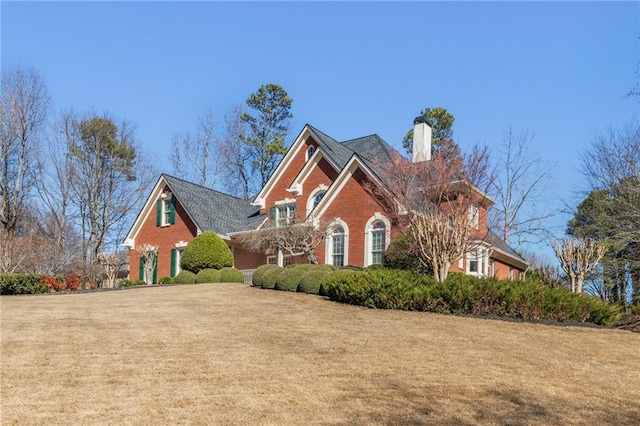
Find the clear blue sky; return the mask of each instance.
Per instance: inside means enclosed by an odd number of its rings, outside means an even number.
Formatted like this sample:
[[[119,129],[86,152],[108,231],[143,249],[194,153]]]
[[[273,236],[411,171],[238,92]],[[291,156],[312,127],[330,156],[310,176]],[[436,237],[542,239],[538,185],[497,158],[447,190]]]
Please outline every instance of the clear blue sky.
[[[535,143],[542,158],[555,165],[556,187],[550,198],[577,203],[576,190],[581,188],[578,153],[600,131],[620,126],[638,113],[638,102],[624,97],[637,83],[640,13],[639,2],[452,2],[276,2],[1,2],[1,65],[4,70],[20,64],[37,67],[45,79],[58,109],[107,111],[138,124],[138,141],[155,157],[161,171],[171,172],[167,156],[173,134],[195,128],[197,118],[211,107],[222,129],[223,116],[234,104],[241,103],[262,84],[272,82],[282,85],[294,100],[292,137],[308,122],[339,140],[376,133],[398,149],[414,118],[423,107],[443,106],[455,115],[454,137],[463,148],[479,142],[495,146],[507,127],[535,132]],[[567,217],[555,221],[560,234]]]

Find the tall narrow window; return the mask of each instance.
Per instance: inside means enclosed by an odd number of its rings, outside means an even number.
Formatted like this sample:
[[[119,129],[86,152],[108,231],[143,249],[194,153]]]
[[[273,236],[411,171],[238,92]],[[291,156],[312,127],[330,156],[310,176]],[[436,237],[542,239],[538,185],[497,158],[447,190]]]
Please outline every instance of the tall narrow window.
[[[472,206],[469,206],[468,217],[469,225],[472,227],[477,229],[479,225],[479,210],[478,206],[474,205],[470,205]]]
[[[479,272],[479,266],[478,251],[474,250],[469,253],[468,261],[469,259],[469,273],[472,274],[478,274]]]
[[[344,266],[344,259],[345,237],[345,229],[341,226],[336,226],[331,235],[331,248],[332,264],[335,266]]]
[[[171,199],[166,199],[164,200],[163,201],[163,225],[167,225],[171,223],[171,207],[172,207],[171,203]]]
[[[385,242],[385,238],[386,230],[385,225],[382,221],[378,221],[373,224],[371,232],[371,264],[382,264],[384,259],[384,252],[386,247]]]
[[[306,158],[307,162],[313,155],[315,151],[315,147],[312,145],[307,148]]]

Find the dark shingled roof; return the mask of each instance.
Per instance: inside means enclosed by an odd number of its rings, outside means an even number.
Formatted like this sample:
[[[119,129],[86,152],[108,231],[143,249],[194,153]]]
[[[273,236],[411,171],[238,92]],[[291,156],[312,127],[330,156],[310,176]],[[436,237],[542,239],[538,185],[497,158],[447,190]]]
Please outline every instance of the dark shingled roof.
[[[503,240],[496,234],[493,231],[489,230],[485,241],[490,244],[494,247],[508,254],[518,260],[528,265],[528,262],[519,254]]]
[[[374,173],[380,175],[382,171],[378,164],[383,164],[391,159],[392,153],[396,151],[389,144],[376,134],[350,140],[339,142],[317,129],[310,125],[307,125],[314,135],[324,153],[338,166],[340,170],[345,166],[353,155],[357,155]]]
[[[212,231],[221,235],[226,235],[232,232],[255,229],[262,223],[266,216],[259,214],[259,207],[251,205],[251,201],[242,199],[191,183],[169,175],[162,174],[173,194],[195,222],[196,226],[203,231]]]

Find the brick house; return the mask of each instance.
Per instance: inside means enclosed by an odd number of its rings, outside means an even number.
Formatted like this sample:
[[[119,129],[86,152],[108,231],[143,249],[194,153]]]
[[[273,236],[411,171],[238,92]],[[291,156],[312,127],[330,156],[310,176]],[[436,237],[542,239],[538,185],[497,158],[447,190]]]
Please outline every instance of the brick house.
[[[243,249],[238,236],[270,225],[284,225],[290,221],[301,222],[311,215],[329,224],[330,234],[316,250],[319,263],[365,266],[382,263],[385,251],[396,232],[380,204],[365,186],[367,182],[378,182],[378,166],[391,158],[393,148],[376,134],[342,142],[337,141],[310,125],[305,125],[269,180],[253,200],[244,200],[163,174],[159,179],[122,244],[130,249],[130,279],[136,279],[141,275],[142,265],[135,247],[146,242],[160,247],[156,277],[175,276],[179,271],[180,256],[189,241],[201,232],[213,231],[223,238],[231,248],[236,269],[250,271],[263,264],[307,263],[304,256],[292,257],[281,251],[274,253],[256,253]],[[494,233],[487,229],[486,212],[494,202],[485,194],[474,208],[478,233],[483,235],[482,242],[453,266],[450,271],[501,278],[520,278],[529,264]],[[415,121],[413,161],[430,160],[431,130],[426,120]]]

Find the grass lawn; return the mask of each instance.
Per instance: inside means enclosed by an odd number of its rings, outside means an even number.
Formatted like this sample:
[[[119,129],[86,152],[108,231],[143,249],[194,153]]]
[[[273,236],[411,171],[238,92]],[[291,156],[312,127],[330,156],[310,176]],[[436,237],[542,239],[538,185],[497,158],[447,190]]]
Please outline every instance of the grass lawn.
[[[1,297],[1,424],[149,424],[467,424],[597,424],[640,424],[640,334],[604,328],[562,327],[412,312],[382,311],[334,303],[316,296],[258,289],[239,284],[202,284],[198,285],[145,288],[87,294]]]

